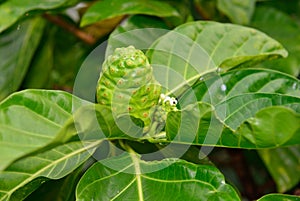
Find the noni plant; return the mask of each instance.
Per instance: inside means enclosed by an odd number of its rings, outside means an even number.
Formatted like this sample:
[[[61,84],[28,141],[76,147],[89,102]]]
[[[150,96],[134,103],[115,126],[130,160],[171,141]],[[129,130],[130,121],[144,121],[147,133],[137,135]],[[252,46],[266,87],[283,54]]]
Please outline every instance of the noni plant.
[[[180,0],[176,1],[162,0],[95,0],[91,1],[69,0],[52,1],[40,0],[0,0],[0,201],[17,200],[61,200],[65,201],[116,200],[137,200],[141,201],[164,200],[218,200],[233,201],[246,200],[271,201],[276,200],[299,201],[300,161],[300,51],[299,0],[290,1],[220,0]]]

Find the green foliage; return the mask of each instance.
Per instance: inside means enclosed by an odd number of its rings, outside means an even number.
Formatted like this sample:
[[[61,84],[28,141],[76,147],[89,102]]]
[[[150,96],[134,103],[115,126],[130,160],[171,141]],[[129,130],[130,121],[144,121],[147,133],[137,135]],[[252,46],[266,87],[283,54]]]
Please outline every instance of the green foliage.
[[[117,0],[105,0],[96,3],[90,7],[83,17],[81,22],[81,26],[85,26],[102,20],[124,15],[127,14],[141,14],[157,16],[162,17],[179,16],[179,13],[173,7],[168,4],[164,2],[153,0],[147,1],[131,0],[127,1]],[[98,11],[101,10],[101,12]]]
[[[76,196],[78,200],[91,200],[94,196],[106,200],[174,200],[174,198],[180,200],[184,199],[193,200],[219,199],[226,200],[238,200],[239,198],[234,189],[229,185],[225,183],[223,175],[213,166],[205,165],[195,165],[182,160],[170,159],[166,159],[159,161],[148,162],[141,160],[139,155],[127,153],[119,156],[104,160],[95,164],[87,171],[78,184],[76,191]],[[142,189],[172,189],[171,193],[167,191],[163,191],[159,193],[154,193],[150,191],[145,191]],[[104,165],[107,163],[122,170],[122,172],[110,168]],[[102,195],[102,191],[110,191],[110,194]],[[93,189],[101,186],[101,190],[96,192]],[[181,193],[175,193],[179,191]]]
[[[66,0],[60,1],[6,0],[0,2],[0,101],[0,200],[235,200],[300,200],[299,196],[293,195],[300,180],[300,114],[299,47],[299,1],[292,6],[278,2],[219,0],[205,1],[199,0],[161,1],[113,0],[91,1]],[[230,149],[250,149],[257,152],[263,163],[262,170],[252,169],[245,174],[245,169],[254,168],[259,161],[257,157],[251,163],[240,160],[234,164],[214,165],[215,159],[208,156],[214,147],[226,151]],[[245,175],[250,180],[237,182],[237,177],[223,170],[225,166],[238,175]],[[271,182],[257,175],[271,175]],[[262,188],[273,181],[277,187]],[[252,192],[249,185],[257,185],[251,188],[263,190]],[[238,165],[244,169],[233,169]],[[226,160],[227,155],[219,155]]]

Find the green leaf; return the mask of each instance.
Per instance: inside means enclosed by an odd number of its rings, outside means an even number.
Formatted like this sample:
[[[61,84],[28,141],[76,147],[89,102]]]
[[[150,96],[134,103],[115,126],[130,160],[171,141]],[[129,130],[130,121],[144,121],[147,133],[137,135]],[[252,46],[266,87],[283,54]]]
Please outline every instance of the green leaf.
[[[101,141],[87,142],[83,145],[82,142],[73,142],[59,146],[53,149],[46,152],[25,158],[18,161],[14,163],[10,166],[4,171],[0,172],[0,178],[2,182],[0,184],[0,200],[22,200],[27,197],[30,193],[39,187],[45,180],[45,178],[54,179],[58,179],[63,177],[68,174],[74,170],[90,157],[97,147],[103,141],[99,140]]]
[[[255,0],[245,0],[241,1],[237,0],[217,0],[217,8],[222,12],[234,23],[241,24],[245,24],[245,25],[249,23],[255,8]]]
[[[258,69],[244,69],[227,72],[218,76],[211,74],[202,77],[191,89],[186,91],[179,99],[179,105],[183,112],[176,112],[169,114],[166,125],[166,129],[169,140],[187,143],[233,147],[250,148],[279,147],[277,146],[293,145],[299,143],[299,133],[300,95],[299,80],[291,76],[274,71]],[[288,117],[291,121],[287,122]]]
[[[13,161],[23,156],[54,142],[59,143],[64,142],[69,139],[71,135],[78,132],[73,128],[68,126],[70,119],[72,122],[72,114],[77,105],[81,105],[82,101],[68,93],[59,91],[35,90],[26,90],[14,94],[5,99],[0,105],[0,152],[2,153],[0,157],[0,170],[3,169]]]
[[[100,161],[92,166],[84,175],[81,179],[77,187],[76,196],[78,200],[153,200],[232,200],[240,200],[234,189],[226,183],[222,174],[214,166],[206,165],[197,165],[178,159],[166,159],[159,161],[148,162],[141,160],[139,155],[125,153],[117,157],[107,159]]]
[[[187,90],[180,98],[181,105],[186,105],[195,103],[191,101],[196,98],[198,102],[199,101],[209,103],[213,105],[216,105],[223,101],[235,96],[252,93],[268,93],[289,95],[291,96],[300,97],[300,82],[297,78],[275,71],[264,69],[240,69],[227,72],[220,75],[206,75],[202,76],[198,83],[193,86],[191,90]]]
[[[263,31],[268,34],[275,39],[282,43],[289,52],[288,58],[284,59],[276,60],[267,62],[262,64],[261,66],[265,67],[279,70],[296,76],[300,73],[300,49],[298,45],[296,45],[300,43],[300,35],[299,37],[300,28],[299,24],[293,18],[279,10],[273,8],[267,7],[258,7],[256,10],[251,23],[251,26]],[[276,2],[277,4],[280,2]]]
[[[8,30],[0,34],[0,56],[1,62],[0,69],[1,73],[0,84],[0,100],[1,100],[11,93],[18,89],[23,80],[29,66],[32,58],[36,50],[43,32],[44,25],[44,21],[40,18],[31,18]],[[2,16],[1,19],[5,19]],[[1,8],[0,11],[1,14]]]
[[[241,126],[237,132],[243,136],[258,147],[261,148],[278,147],[283,146],[300,144],[299,138],[300,130],[300,114],[293,111],[288,108],[284,107],[278,107],[274,106],[265,108],[256,113],[255,117],[251,117]],[[299,101],[297,106],[299,109]]]
[[[110,34],[106,51],[106,57],[112,54],[115,49],[122,47],[127,47],[131,45],[138,49],[143,50],[148,49],[155,40],[159,37],[167,33],[169,29],[165,23],[159,19],[148,16],[139,15],[135,15],[128,18],[125,22],[121,24]]]
[[[299,183],[300,179],[300,146],[299,145],[293,146],[283,148],[271,149],[263,149],[258,151],[258,152],[276,183],[278,192],[284,192],[290,189]]]
[[[168,4],[164,2],[152,0],[145,1],[135,0],[102,0],[104,1],[97,2],[90,7],[84,15],[81,21],[81,26],[85,26],[102,20],[124,15],[143,14],[161,17],[180,16],[176,9],[172,7]]]
[[[39,44],[39,46],[31,62],[31,64],[29,68],[25,78],[22,84],[23,89],[24,88],[46,88],[49,81],[49,78],[54,65],[53,63],[54,43],[55,38],[53,36],[53,29],[45,29],[43,40],[43,42]]]
[[[119,117],[115,117],[111,111],[110,107],[98,104],[89,104],[79,108],[74,115],[74,122],[70,121],[71,125],[75,123],[76,130],[79,134],[80,139],[84,141],[103,139],[115,140],[116,139],[126,139],[137,140],[143,136],[143,128],[140,122],[143,120],[136,119],[127,115],[123,115]],[[69,125],[68,127],[74,127]]]
[[[273,200],[280,201],[299,201],[300,199],[300,197],[298,196],[289,195],[281,194],[270,194],[266,195],[256,201],[275,201]]]
[[[187,23],[178,27],[172,31],[158,39],[151,47],[147,54],[152,65],[159,70],[154,70],[155,78],[165,87],[173,93],[184,87],[193,84],[202,75],[209,72],[219,71],[221,69],[226,70],[237,67],[253,65],[267,59],[287,56],[287,51],[276,41],[259,31],[249,28],[231,24],[225,24],[214,22],[200,21]]]
[[[29,15],[27,12],[39,10],[47,10],[59,8],[73,5],[79,1],[77,0],[51,0],[53,1],[45,0],[39,0],[38,2],[35,0],[21,0],[23,1],[15,0],[7,0],[0,4],[0,17],[1,15],[0,24],[0,33],[18,21],[19,19]],[[39,31],[36,32],[39,33]]]
[[[84,62],[91,50],[89,45],[86,44],[79,39],[62,28],[58,27],[51,27],[54,28],[52,37],[54,38],[54,42],[53,63],[54,67],[51,73],[49,82],[50,82],[49,88],[62,88],[71,91],[74,85],[74,81],[77,81],[78,77],[77,76],[78,72],[81,68]],[[89,87],[91,87],[90,82],[85,82],[86,86],[85,91]],[[85,83],[81,82],[80,84],[82,85]],[[96,63],[92,65],[97,65]],[[92,68],[90,66],[89,70]],[[93,92],[95,90],[92,88]],[[96,70],[93,73],[95,74]]]
[[[282,146],[295,145],[300,143],[299,139],[300,121],[300,114],[288,108],[280,106],[272,106],[265,105],[265,109],[261,104],[261,109],[250,110],[254,108],[247,105],[244,108],[245,111],[251,111],[246,113],[244,117],[242,112],[235,112],[235,110],[228,114],[232,119],[226,121],[230,126],[234,125],[236,130],[225,125],[224,124],[217,115],[218,111],[210,105],[203,103],[199,103],[194,105],[190,105],[181,111],[169,113],[166,123],[166,127],[167,141],[175,143],[193,144],[197,145],[216,146],[239,148],[273,148]],[[237,100],[236,105],[241,105]],[[251,97],[243,97],[246,99]],[[287,123],[286,119],[290,119]]]
[[[261,110],[268,107],[275,106],[285,106],[292,109],[299,115],[300,111],[300,98],[291,96],[287,96],[279,94],[274,94],[257,93],[253,94],[249,94],[239,95],[228,99],[222,102],[216,106],[216,111],[219,118],[228,126],[235,131],[239,127],[242,122],[251,117]],[[276,110],[282,110],[278,107],[274,107],[276,108],[270,109],[271,114],[263,114],[268,116],[272,114],[272,110],[275,109],[274,112],[277,113]],[[298,118],[296,115],[294,121],[295,124]],[[276,114],[278,118],[281,114]]]

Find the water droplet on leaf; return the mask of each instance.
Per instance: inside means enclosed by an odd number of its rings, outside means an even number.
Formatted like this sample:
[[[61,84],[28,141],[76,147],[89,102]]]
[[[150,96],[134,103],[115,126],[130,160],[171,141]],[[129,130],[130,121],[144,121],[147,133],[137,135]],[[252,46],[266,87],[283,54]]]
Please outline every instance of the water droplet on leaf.
[[[222,91],[226,91],[227,90],[227,86],[224,84],[223,84],[220,86],[221,90]]]

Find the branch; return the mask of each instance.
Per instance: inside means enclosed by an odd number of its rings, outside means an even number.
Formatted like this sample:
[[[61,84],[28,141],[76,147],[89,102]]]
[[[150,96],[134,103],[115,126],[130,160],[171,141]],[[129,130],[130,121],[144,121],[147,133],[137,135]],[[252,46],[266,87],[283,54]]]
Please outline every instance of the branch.
[[[92,45],[96,43],[96,39],[92,36],[85,32],[81,30],[77,27],[72,24],[69,23],[63,20],[61,17],[47,14],[45,14],[47,13],[43,14],[43,17],[49,21],[63,28],[71,33],[80,39],[84,42],[90,45]]]

